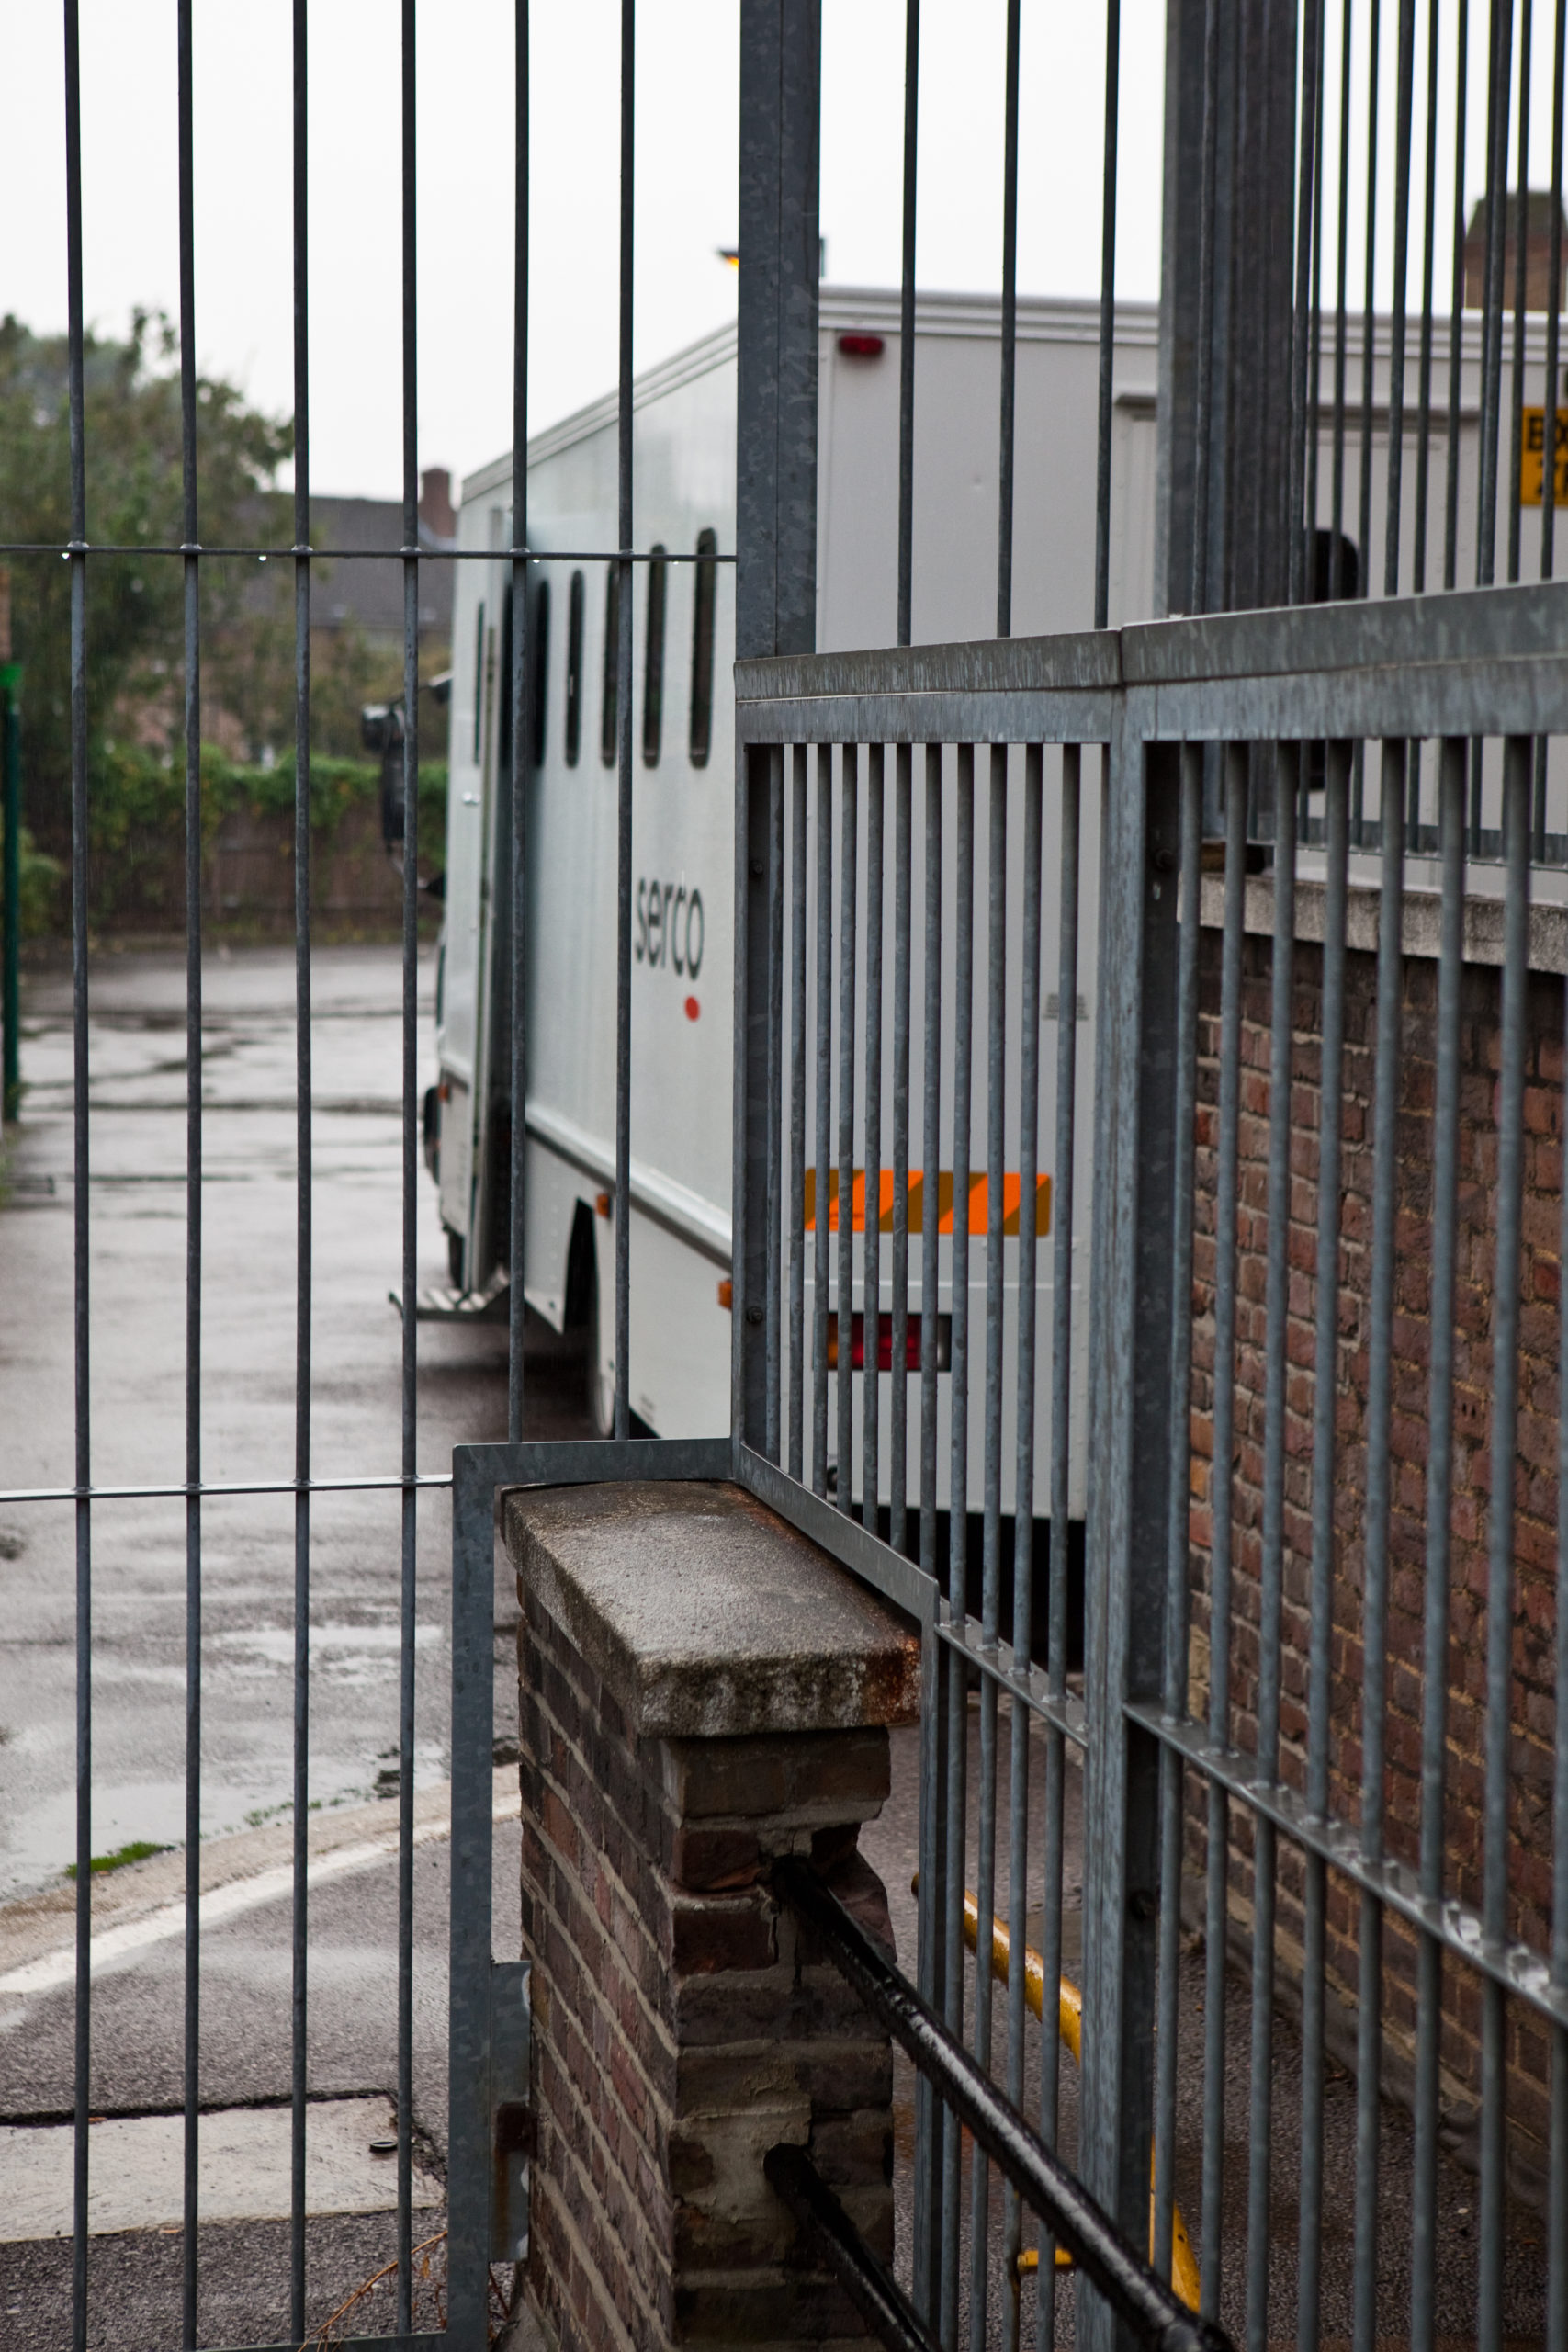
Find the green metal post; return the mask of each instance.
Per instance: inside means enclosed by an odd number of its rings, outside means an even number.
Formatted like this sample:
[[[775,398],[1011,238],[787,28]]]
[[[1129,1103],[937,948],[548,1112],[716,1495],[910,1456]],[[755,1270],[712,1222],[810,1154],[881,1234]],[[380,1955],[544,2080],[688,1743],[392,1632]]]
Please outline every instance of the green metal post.
[[[0,1027],[3,1031],[3,1074],[0,1078],[0,1109],[6,1123],[19,1116],[20,1089],[19,1055],[19,975],[20,756],[20,664],[9,662],[0,666],[0,766],[3,770],[3,851],[0,854]]]

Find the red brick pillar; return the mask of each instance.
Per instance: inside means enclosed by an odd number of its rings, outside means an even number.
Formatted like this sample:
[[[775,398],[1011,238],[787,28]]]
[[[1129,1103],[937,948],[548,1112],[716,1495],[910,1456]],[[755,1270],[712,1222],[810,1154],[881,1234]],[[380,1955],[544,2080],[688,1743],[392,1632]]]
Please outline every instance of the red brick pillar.
[[[683,2343],[825,2341],[864,2332],[763,2179],[763,2156],[778,2142],[804,2144],[873,2246],[891,2257],[891,2047],[832,1965],[807,1951],[770,1890],[776,1858],[810,1853],[870,1928],[890,1941],[884,1888],[855,1849],[859,1825],[877,1814],[889,1788],[888,1726],[916,1714],[919,1648],[907,1624],[805,1539],[738,1489],[714,1485],[623,1485],[508,1494],[502,1526],[519,1580],[524,1948],[532,1962],[536,2137],[528,2283],[537,2322],[562,2352]]]

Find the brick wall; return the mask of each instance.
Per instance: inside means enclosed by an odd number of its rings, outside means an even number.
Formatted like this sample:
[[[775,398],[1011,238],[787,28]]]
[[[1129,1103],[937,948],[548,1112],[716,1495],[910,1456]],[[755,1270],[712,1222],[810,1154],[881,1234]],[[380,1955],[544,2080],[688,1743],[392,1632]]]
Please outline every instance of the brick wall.
[[[890,1942],[885,1890],[857,1850],[858,1825],[877,1814],[889,1788],[889,1741],[883,1724],[714,1738],[651,1736],[637,1730],[627,1699],[519,1575],[524,1949],[532,1959],[536,2132],[528,2282],[538,2315],[562,2352],[721,2340],[728,2344],[863,2337],[854,2310],[808,2251],[762,2175],[764,2154],[780,2141],[804,2145],[873,2248],[892,2259],[891,2046],[836,1969],[811,1947],[770,1892],[770,1865],[782,1855],[809,1854],[868,1929]]]
[[[1338,1406],[1335,1474],[1330,1799],[1336,1815],[1359,1822],[1376,957],[1351,951],[1347,959],[1340,1295],[1332,1303],[1316,1295],[1322,949],[1299,941],[1294,958],[1282,1729],[1284,1779],[1303,1788],[1310,1604],[1313,1378],[1318,1323],[1327,1312],[1337,1320]],[[1553,974],[1530,975],[1516,1507],[1508,1921],[1511,1933],[1544,1951],[1550,1940],[1562,1077],[1563,981]],[[1446,1840],[1450,1894],[1477,1905],[1482,1895],[1487,1521],[1493,1487],[1491,1325],[1495,1249],[1501,972],[1468,965],[1464,969]],[[1437,964],[1405,958],[1393,1327],[1386,1844],[1413,1866],[1418,1854]],[[1245,1749],[1255,1742],[1263,1448],[1271,941],[1248,935],[1243,949],[1232,1739]],[[1213,1481],[1213,1220],[1218,1142],[1220,936],[1201,933],[1197,1198],[1195,1238],[1191,1708],[1208,1707],[1208,1568],[1215,1488]],[[1469,1971],[1445,1964],[1443,2052],[1450,2128],[1462,2138],[1472,2121],[1478,2082],[1479,1984]],[[1547,2039],[1529,2011],[1509,2004],[1510,2120],[1524,2143],[1545,2143]],[[1414,1941],[1395,1918],[1385,1925],[1385,2017],[1397,2075],[1416,2023]],[[1359,1894],[1348,1882],[1330,1876],[1328,1945],[1331,1993],[1352,2005],[1356,1981]],[[1301,1858],[1280,1841],[1280,1929],[1288,1948],[1301,1934]],[[1250,1908],[1249,1844],[1243,1823],[1231,1859],[1232,1903],[1244,1917]],[[1201,1833],[1195,1814],[1190,1861],[1201,1867]]]

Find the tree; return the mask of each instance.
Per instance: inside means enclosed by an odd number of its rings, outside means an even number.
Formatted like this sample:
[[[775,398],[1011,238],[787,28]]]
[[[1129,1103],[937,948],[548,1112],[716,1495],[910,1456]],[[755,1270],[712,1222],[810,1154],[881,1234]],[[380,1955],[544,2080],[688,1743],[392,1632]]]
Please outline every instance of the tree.
[[[182,537],[182,443],[176,334],[165,317],[138,311],[128,341],[88,335],[85,348],[85,468],[88,539],[128,548],[176,545]],[[93,752],[118,728],[144,742],[177,739],[182,706],[184,569],[176,556],[94,557],[87,571],[87,726]],[[72,537],[67,345],[63,337],[39,337],[11,315],[0,322],[0,539],[61,545]],[[25,665],[22,760],[28,816],[41,846],[60,852],[70,834],[70,566],[57,554],[12,557],[14,656]],[[199,529],[206,544],[288,544],[288,507],[275,487],[277,471],[292,454],[291,426],[252,409],[232,383],[207,376],[197,379],[197,458]],[[247,590],[239,565],[204,566],[203,626],[219,698]]]

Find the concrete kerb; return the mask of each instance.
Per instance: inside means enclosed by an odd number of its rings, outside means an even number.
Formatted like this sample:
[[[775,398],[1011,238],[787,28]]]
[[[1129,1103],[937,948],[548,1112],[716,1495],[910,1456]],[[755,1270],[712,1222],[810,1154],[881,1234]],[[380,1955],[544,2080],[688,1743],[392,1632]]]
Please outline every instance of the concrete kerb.
[[[0,1998],[46,1989],[39,1979],[51,1963],[67,1983],[73,1970],[74,1886],[66,1881],[0,1906]],[[121,1931],[157,1927],[159,1934],[135,1937],[136,1945],[182,1931],[186,1863],[184,1849],[175,1848],[93,1879],[94,1943]],[[291,1875],[294,1831],[288,1817],[204,1842],[201,1850],[202,1899],[231,1892],[236,1910],[267,1899],[275,1872]],[[399,1832],[399,1800],[394,1796],[314,1815],[306,1830],[310,1864],[367,1869],[396,1856]],[[415,1791],[413,1812],[415,1843],[448,1835],[452,1790],[444,1781]],[[519,1806],[516,1767],[505,1767],[493,1776],[496,1819],[515,1818]]]

